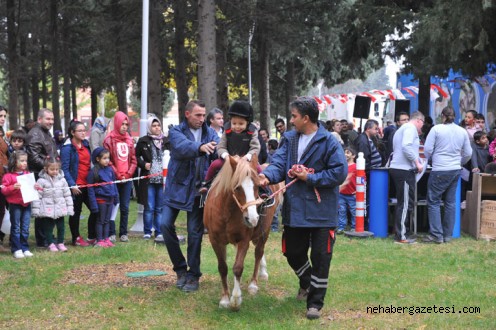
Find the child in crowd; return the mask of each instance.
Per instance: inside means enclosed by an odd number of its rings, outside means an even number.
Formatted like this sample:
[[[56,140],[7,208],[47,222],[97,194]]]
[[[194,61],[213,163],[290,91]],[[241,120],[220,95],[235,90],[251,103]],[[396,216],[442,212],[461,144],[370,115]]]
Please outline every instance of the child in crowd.
[[[478,113],[475,118],[475,122],[478,127],[484,132],[486,132],[486,129],[485,118],[483,114]]]
[[[12,151],[21,150],[26,151],[25,148],[25,144],[26,134],[23,129],[19,129],[14,131],[13,131],[10,137],[10,144],[8,148],[8,154],[9,156],[14,152]]]
[[[488,141],[487,134],[482,131],[475,132],[473,137],[474,139],[474,143],[472,146],[473,151],[471,160],[472,168],[472,172],[484,172],[485,167],[487,163],[491,162],[491,158],[489,154]]]
[[[485,166],[484,173],[489,174],[496,175],[496,163],[492,162],[490,163],[489,163]]]
[[[272,162],[272,158],[276,151],[278,147],[279,142],[275,139],[270,139],[267,144],[268,146],[268,157],[267,162],[270,164]]]
[[[235,101],[229,109],[228,113],[230,120],[225,125],[225,129],[217,148],[217,153],[220,158],[211,163],[200,191],[203,194],[207,192],[208,186],[224,163],[224,160],[230,155],[232,156],[237,155],[250,161],[254,154],[258,155],[261,149],[256,127],[252,122],[253,116],[253,108],[247,101]],[[260,166],[256,169],[261,172]]]
[[[11,249],[14,258],[32,257],[33,255],[29,250],[28,242],[31,211],[31,203],[24,203],[20,188],[21,184],[17,182],[17,177],[22,175],[29,174],[27,170],[28,166],[28,157],[26,152],[22,151],[14,151],[9,159],[8,172],[3,176],[2,183],[3,188],[0,190],[9,204],[9,208],[11,227],[10,235],[11,245]]]
[[[494,136],[494,132],[490,132],[487,136],[488,136],[489,148],[489,155],[490,155],[493,162],[496,162],[496,138],[492,137]],[[492,141],[489,142],[489,134],[491,134]],[[493,131],[495,131],[494,129]]]
[[[32,202],[32,213],[33,217],[43,219],[41,221],[46,239],[48,244],[48,250],[51,252],[66,252],[67,250],[64,244],[65,225],[64,220],[65,216],[74,214],[73,202],[72,195],[67,182],[64,177],[59,159],[53,158],[47,158],[45,161],[44,169],[40,171],[37,183],[42,189],[38,190],[40,199]],[[53,231],[55,225],[57,228],[57,236],[56,243],[54,242]]]
[[[356,165],[354,160],[356,153],[353,148],[347,146],[344,150],[348,165],[348,175],[345,181],[340,186],[339,193],[338,226],[337,233],[339,234],[343,233],[346,227],[348,220],[347,213],[350,212],[351,216],[351,229],[353,232],[355,228],[356,210],[356,201],[355,197],[356,193]]]
[[[91,212],[98,214],[96,225],[97,247],[113,247],[114,245],[109,238],[110,222],[113,206],[117,204],[119,200],[119,194],[115,183],[112,183],[88,188],[88,194]],[[87,179],[88,184],[111,182],[116,180],[115,173],[109,165],[110,159],[110,151],[101,147],[97,147],[92,153],[92,161],[94,165],[93,169],[89,173]]]

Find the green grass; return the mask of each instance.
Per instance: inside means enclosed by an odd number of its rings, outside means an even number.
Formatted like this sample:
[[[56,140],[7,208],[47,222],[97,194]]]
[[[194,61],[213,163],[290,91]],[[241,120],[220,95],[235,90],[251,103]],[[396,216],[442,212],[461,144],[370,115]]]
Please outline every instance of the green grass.
[[[130,243],[119,243],[112,249],[70,247],[69,252],[56,254],[34,249],[35,256],[30,259],[14,260],[9,252],[0,254],[0,328],[31,329],[87,328],[92,329],[177,329],[300,329],[329,327],[338,328],[430,328],[488,329],[495,328],[496,296],[495,274],[496,264],[496,246],[494,242],[476,241],[466,236],[447,245],[426,245],[398,246],[389,239],[350,240],[342,236],[338,237],[331,266],[330,279],[322,319],[310,322],[304,318],[305,304],[294,299],[298,287],[296,278],[280,251],[281,233],[271,234],[266,250],[269,272],[269,282],[259,282],[260,290],[257,296],[250,296],[246,290],[253,266],[253,247],[249,253],[243,278],[243,304],[239,312],[219,309],[220,287],[215,256],[205,235],[202,256],[202,279],[199,293],[185,294],[173,287],[175,278],[164,246],[157,246],[151,241],[143,241],[140,236],[131,237]],[[137,265],[139,270],[156,269],[158,264],[169,275],[153,278],[152,284],[131,278],[127,284],[114,279],[115,271],[106,273],[105,269],[114,269],[115,265],[128,266]],[[370,314],[366,308],[380,306],[441,306],[455,309],[456,314]],[[75,281],[74,273],[92,279],[93,269],[105,279],[100,282],[86,284]],[[469,306],[480,308],[480,314],[464,314],[457,311]],[[178,221],[178,232],[185,233],[184,213]],[[228,254],[232,266],[234,250],[230,247]],[[132,202],[131,215],[136,214],[136,204]],[[230,268],[229,282],[232,286],[232,273]],[[81,230],[86,226],[82,219]],[[70,235],[67,225],[67,240]]]

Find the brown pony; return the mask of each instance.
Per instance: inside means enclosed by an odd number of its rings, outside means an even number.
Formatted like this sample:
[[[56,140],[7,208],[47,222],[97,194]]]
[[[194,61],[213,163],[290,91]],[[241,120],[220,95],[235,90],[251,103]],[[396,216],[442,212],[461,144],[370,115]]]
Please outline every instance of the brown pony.
[[[236,156],[227,158],[219,174],[214,180],[204,207],[204,224],[208,230],[209,238],[218,260],[218,269],[222,283],[222,296],[218,307],[239,310],[242,300],[240,284],[244,266],[244,262],[251,240],[255,246],[255,266],[248,290],[250,294],[256,294],[258,290],[257,274],[260,279],[268,279],[264,254],[264,249],[270,230],[271,223],[275,210],[281,201],[280,197],[272,206],[261,209],[262,216],[258,214],[257,208],[259,180],[256,169],[258,160],[255,154],[250,162]],[[234,287],[230,299],[227,281],[228,270],[226,260],[226,247],[229,243],[235,245],[237,251],[233,271],[235,276],[234,281]]]

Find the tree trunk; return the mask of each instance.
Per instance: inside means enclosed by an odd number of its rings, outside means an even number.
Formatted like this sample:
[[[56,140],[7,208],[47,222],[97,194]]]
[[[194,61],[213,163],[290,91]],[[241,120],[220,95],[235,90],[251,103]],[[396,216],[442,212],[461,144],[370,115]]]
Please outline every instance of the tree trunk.
[[[259,92],[260,114],[260,127],[264,128],[268,128],[270,124],[270,78],[269,63],[270,59],[269,48],[267,42],[262,35],[258,46],[259,57],[260,81],[258,88]]]
[[[7,50],[8,64],[8,87],[9,94],[8,98],[9,100],[8,104],[9,116],[9,128],[16,128],[18,125],[18,68],[17,39],[16,20],[15,22],[16,15],[15,0],[7,0],[6,4],[7,6],[7,42],[8,46]]]
[[[91,113],[92,123],[94,123],[94,122],[98,116],[98,91],[96,87],[92,85],[91,85],[90,89],[91,89],[90,93],[91,105]]]
[[[71,92],[72,116],[73,118],[77,118],[78,117],[77,108],[77,93],[75,79],[73,76],[71,79],[71,87],[70,85]],[[92,124],[93,122],[93,117],[92,119]]]
[[[21,88],[22,92],[23,108],[23,120],[30,117],[31,113],[30,94],[29,75],[28,70],[29,72],[29,66],[27,65],[28,61],[26,48],[27,46],[27,35],[25,35],[20,37],[20,47],[21,63],[25,63],[21,67],[22,72],[20,75]],[[23,121],[19,120],[19,121],[22,126]]]
[[[71,87],[70,76],[71,78],[70,69],[69,32],[67,24],[67,18],[63,22],[63,29],[62,33],[63,43],[63,51],[62,49],[63,57],[63,92],[64,100],[63,98],[64,108],[64,131],[67,131],[70,123],[71,117],[71,97],[70,93]],[[74,119],[78,118],[75,115]]]
[[[217,74],[217,107],[225,112],[228,110],[229,102],[227,72],[227,36],[226,34],[227,28],[224,20],[217,20],[216,39],[216,50],[217,54],[216,58]],[[219,6],[223,4],[223,2],[220,3]]]
[[[148,83],[148,113],[154,113],[159,119],[161,123],[163,116],[162,101],[161,71],[160,50],[159,46],[160,40],[160,32],[159,27],[163,12],[159,1],[153,1],[150,10],[149,50]]]
[[[217,85],[216,78],[217,78],[216,59],[216,38],[215,15],[216,8],[214,0],[198,0],[198,47],[197,51],[198,61],[198,91],[199,99],[205,102],[206,109],[210,110],[217,105],[217,93],[216,89]]]
[[[61,130],[60,106],[59,101],[59,69],[58,64],[58,35],[57,18],[58,14],[57,7],[57,0],[51,0],[50,5],[50,24],[51,46],[51,55],[52,65],[51,69],[52,81],[52,109],[54,117],[54,130]]]
[[[115,36],[114,50],[115,56],[115,79],[116,77],[115,85],[119,110],[127,114],[127,100],[126,96],[127,84],[124,73],[122,51],[121,46],[121,38],[120,19],[121,8],[119,5],[119,0],[112,0],[112,12],[115,26],[113,35]]]
[[[294,60],[291,60],[286,63],[286,70],[287,68],[286,77],[286,101],[284,105],[285,109],[285,114],[286,120],[287,130],[290,130],[290,125],[291,113],[289,108],[289,104],[293,101],[296,95],[295,94],[295,81]]]
[[[36,65],[34,65],[32,70],[31,79],[31,85],[32,107],[32,113],[30,117],[27,117],[36,120],[37,114],[39,112],[40,108],[39,100],[40,98],[39,84],[38,69]]]
[[[430,116],[430,86],[431,84],[429,75],[423,75],[419,77],[419,85],[418,106],[418,110],[426,116]]]
[[[123,112],[126,114],[128,113],[127,109],[126,92],[126,83],[124,80],[124,75],[122,65],[122,58],[120,54],[116,54],[115,65],[116,87],[116,91],[118,103],[118,110]]]
[[[188,85],[186,71],[186,63],[185,58],[186,54],[185,43],[185,37],[187,2],[185,1],[174,1],[173,5],[174,13],[174,24],[175,28],[174,45],[175,50],[174,54],[175,66],[175,77],[178,99],[179,120],[182,121],[184,118],[185,106],[189,100],[188,91]]]
[[[47,82],[47,76],[45,63],[46,61],[46,51],[44,45],[42,45],[41,48],[41,70],[42,90],[42,106],[43,108],[47,108],[48,95]],[[36,119],[37,113],[34,119],[36,121],[37,117]]]

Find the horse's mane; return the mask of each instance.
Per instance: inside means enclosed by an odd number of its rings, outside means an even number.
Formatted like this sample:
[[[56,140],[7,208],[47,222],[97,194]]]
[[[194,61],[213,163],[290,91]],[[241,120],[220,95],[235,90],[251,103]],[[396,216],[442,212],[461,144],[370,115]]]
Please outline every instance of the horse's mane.
[[[221,170],[217,176],[214,180],[212,184],[211,190],[214,190],[216,196],[221,193],[232,193],[242,182],[246,177],[250,177],[255,171],[251,166],[250,162],[248,162],[245,158],[241,158],[238,156],[230,156],[235,159],[237,163],[236,170],[233,172],[232,166],[231,166],[229,158],[227,158]]]

